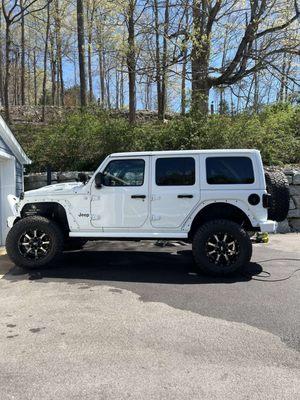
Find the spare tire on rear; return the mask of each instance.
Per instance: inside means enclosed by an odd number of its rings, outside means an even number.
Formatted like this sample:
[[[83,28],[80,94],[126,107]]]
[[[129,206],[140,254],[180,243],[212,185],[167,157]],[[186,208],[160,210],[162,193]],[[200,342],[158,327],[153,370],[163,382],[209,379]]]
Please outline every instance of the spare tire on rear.
[[[280,222],[286,219],[289,209],[289,202],[290,198],[288,181],[286,177],[283,172],[279,171],[265,171],[266,188],[268,193],[271,195],[270,204],[268,211],[268,219]]]

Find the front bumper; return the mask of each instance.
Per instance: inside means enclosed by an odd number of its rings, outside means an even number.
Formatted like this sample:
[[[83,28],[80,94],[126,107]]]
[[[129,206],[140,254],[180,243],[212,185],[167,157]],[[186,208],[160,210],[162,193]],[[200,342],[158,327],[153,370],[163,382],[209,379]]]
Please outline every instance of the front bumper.
[[[263,233],[275,233],[277,229],[278,223],[276,221],[268,220],[267,221],[260,223],[259,222],[260,231]]]
[[[11,216],[7,218],[7,226],[8,228],[12,228],[17,217],[15,216]]]

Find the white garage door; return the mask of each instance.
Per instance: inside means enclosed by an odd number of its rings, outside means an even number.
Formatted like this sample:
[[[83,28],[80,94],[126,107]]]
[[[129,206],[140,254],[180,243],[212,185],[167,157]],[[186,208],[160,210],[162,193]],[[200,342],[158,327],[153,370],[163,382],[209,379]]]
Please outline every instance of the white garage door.
[[[11,213],[7,200],[7,194],[15,194],[16,190],[16,180],[15,161],[14,157],[10,156],[5,153],[0,151],[0,245],[4,244],[8,229],[7,230],[6,219]]]

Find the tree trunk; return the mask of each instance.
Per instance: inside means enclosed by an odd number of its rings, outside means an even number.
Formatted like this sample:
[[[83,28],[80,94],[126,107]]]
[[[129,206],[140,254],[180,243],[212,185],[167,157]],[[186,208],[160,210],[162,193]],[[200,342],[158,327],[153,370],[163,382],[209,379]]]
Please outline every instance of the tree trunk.
[[[10,31],[11,25],[9,21],[7,19],[6,24],[5,36],[6,38],[6,53],[5,60],[6,64],[5,73],[5,81],[4,94],[5,112],[5,116],[7,123],[11,122],[10,116],[10,112],[9,93],[10,87],[11,67],[10,62],[11,40],[11,36]]]
[[[165,120],[165,116],[167,101],[167,60],[168,44],[167,40],[169,24],[169,0],[166,0],[165,3],[164,29],[163,30],[164,33],[163,38],[163,44],[162,65],[162,70],[161,89],[162,93],[161,94],[161,109],[159,115],[161,120]]]
[[[106,91],[107,105],[107,107],[110,111],[111,107],[111,103],[110,86],[110,71],[108,70],[107,69],[105,77],[106,85],[105,89]],[[105,57],[104,59],[104,66],[105,64]]]
[[[288,99],[288,88],[289,90],[288,83],[288,77],[289,77],[292,64],[292,57],[290,54],[287,61],[286,74],[286,79],[284,91],[285,101],[289,100]]]
[[[14,74],[13,79],[13,84],[12,88],[13,96],[13,103],[16,107],[16,105],[20,105],[20,100],[19,81],[20,72],[19,67],[19,54],[18,49],[15,49],[14,52],[14,66],[13,70]]]
[[[21,20],[21,104],[25,106],[26,101],[25,94],[26,89],[25,88],[26,81],[25,80],[25,21],[23,7],[23,0],[20,0],[20,8],[22,9]]]
[[[194,114],[207,115],[208,111],[208,105],[209,93],[211,86],[208,79],[208,72],[210,52],[210,36],[207,32],[206,29],[208,10],[207,1],[202,1],[200,6],[200,0],[193,0],[193,18],[194,30],[196,34],[193,42],[191,58],[192,80],[192,111]]]
[[[89,92],[89,102],[92,103],[94,99],[93,89],[92,68],[92,50],[93,28],[94,17],[95,7],[95,1],[93,0],[91,5],[89,0],[87,3],[87,24],[88,33],[87,37],[88,41],[88,72]]]
[[[120,86],[120,108],[123,109],[124,107],[124,74],[123,70],[124,66],[124,59],[122,56],[121,65],[121,69]]]
[[[29,49],[28,48],[27,61],[27,74],[28,78],[27,91],[27,99],[28,105],[31,105],[31,96],[32,90],[31,79],[31,54]]]
[[[47,73],[47,64],[48,46],[50,27],[50,2],[48,2],[47,7],[47,12],[46,33],[45,40],[44,57],[43,66],[44,72],[43,77],[42,92],[43,98],[42,119],[43,123],[45,120],[45,115],[46,97],[46,93]]]
[[[135,41],[135,25],[134,20],[135,0],[129,0],[128,15],[128,42],[127,61],[129,84],[129,121],[132,125],[136,120],[136,64]]]
[[[89,90],[89,102],[92,103],[93,101],[94,96],[93,93],[93,89],[92,70],[92,34],[90,30],[88,37],[88,72]]]
[[[116,68],[115,71],[115,80],[116,84],[115,95],[115,107],[117,111],[119,108],[119,88],[120,82],[118,68]]]
[[[151,89],[151,84],[150,77],[148,76],[146,77],[145,92],[145,108],[148,112],[149,109],[151,109],[151,99],[150,101],[151,95],[150,93]]]
[[[59,89],[58,92],[58,101],[59,105],[64,106],[64,80],[63,75],[62,54],[62,48],[61,27],[61,14],[60,9],[59,0],[55,0],[55,21],[56,39],[56,43],[57,65],[57,77],[58,85],[57,85]]]
[[[280,90],[279,95],[279,99],[282,103],[285,99],[284,98],[286,82],[286,73],[287,59],[287,55],[285,51],[283,55],[283,60],[281,70]]]
[[[184,39],[183,46],[183,60],[181,76],[181,114],[183,117],[186,113],[186,107],[187,103],[186,98],[186,86],[187,66],[188,46],[187,41],[188,43],[188,36],[186,32]],[[185,5],[184,14],[185,12],[185,27],[187,33],[188,27],[188,0]]]
[[[161,75],[160,54],[160,45],[159,24],[158,2],[158,0],[154,0],[154,12],[155,24],[154,22],[155,28],[155,55],[156,75],[157,97],[157,107],[158,117],[160,120],[163,119],[162,95],[161,80]]]
[[[1,33],[2,31],[2,12],[0,12],[0,102],[2,106],[4,102],[4,90],[3,83],[3,59],[2,44],[3,46]]]
[[[210,88],[211,88],[207,81],[207,74],[206,76],[207,68],[207,64],[201,60],[197,60],[193,59],[192,64],[192,112],[201,115],[207,115],[208,109],[208,103]]]
[[[52,103],[53,107],[55,105],[56,87],[56,61],[54,51],[54,38],[52,32],[50,31],[50,54],[51,74],[51,81],[52,85],[51,94]]]
[[[77,23],[78,45],[79,70],[80,76],[80,99],[81,107],[86,107],[87,103],[86,77],[85,64],[85,35],[84,22],[83,1],[81,0],[77,0]]]
[[[74,52],[73,57],[73,62],[74,78],[74,86],[77,87],[77,56],[76,58],[77,54],[75,50]]]
[[[36,64],[37,66],[36,53],[36,48],[34,48],[33,51],[33,68],[34,86],[34,105],[37,106],[38,99],[37,86],[37,71]]]
[[[184,58],[182,67],[181,80],[181,114],[183,117],[186,113],[186,103],[187,105],[186,96],[186,84],[187,66],[187,61],[186,59],[187,55],[187,51],[185,48],[184,53]]]
[[[103,58],[103,52],[101,44],[99,43],[98,55],[99,63],[99,71],[100,87],[100,91],[101,107],[104,108],[105,108],[105,74]]]

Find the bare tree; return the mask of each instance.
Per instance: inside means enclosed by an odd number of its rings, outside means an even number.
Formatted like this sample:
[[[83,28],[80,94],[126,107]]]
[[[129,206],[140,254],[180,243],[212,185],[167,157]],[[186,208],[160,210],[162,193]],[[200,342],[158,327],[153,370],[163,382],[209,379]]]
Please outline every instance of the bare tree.
[[[24,9],[24,5],[23,0],[20,0],[21,16],[21,105],[25,105],[26,100],[25,99],[25,48],[25,24]]]
[[[135,39],[135,17],[134,17],[136,2],[135,0],[128,0],[128,6],[126,20],[128,32],[128,39],[127,62],[128,73],[129,85],[129,123],[135,123],[136,117],[136,62]]]
[[[10,79],[11,75],[10,66],[10,55],[12,42],[11,33],[11,29],[12,25],[18,22],[22,19],[24,19],[26,15],[30,14],[35,13],[44,9],[51,0],[48,0],[41,5],[40,7],[34,8],[33,7],[38,0],[33,0],[29,1],[26,5],[21,5],[20,1],[16,0],[9,2],[2,0],[2,11],[4,16],[5,22],[5,43],[6,47],[5,64],[5,80],[4,91],[5,113],[6,120],[10,122],[9,90],[10,86]]]
[[[83,0],[77,0],[77,24],[78,46],[79,72],[80,78],[80,99],[81,107],[86,107],[87,103],[86,75],[85,60],[85,38],[84,19]]]
[[[62,52],[62,48],[61,25],[61,10],[59,0],[55,0],[55,27],[56,47],[57,69],[57,73],[58,101],[58,105],[60,105],[64,106],[64,84],[63,69]]]
[[[92,51],[93,27],[96,8],[96,4],[95,0],[89,0],[87,3],[87,7],[86,11],[87,15],[87,39],[88,52],[87,50],[88,58],[88,72],[89,92],[89,102],[92,103],[94,97],[93,92],[92,66]]]
[[[183,59],[182,65],[181,80],[181,115],[185,116],[186,112],[187,102],[186,90],[187,70],[188,48],[188,37],[189,23],[188,4],[188,0],[187,0],[184,5],[184,12],[185,32],[182,45]]]
[[[254,73],[265,68],[272,63],[274,58],[284,52],[299,54],[298,44],[293,43],[287,44],[280,38],[280,33],[295,22],[299,16],[299,8],[296,0],[294,2],[294,14],[284,22],[278,22],[276,17],[278,10],[274,1],[262,0],[249,1],[247,9],[237,8],[238,2],[217,0],[213,1],[205,0],[193,0],[193,23],[194,35],[191,61],[192,65],[192,110],[203,114],[207,114],[209,92],[211,88],[223,85],[231,85]],[[210,65],[210,60],[212,45],[211,38],[214,25],[230,13],[234,13],[236,19],[243,15],[244,19],[240,21],[246,26],[240,40],[232,53],[232,57],[222,69]],[[254,45],[255,41],[264,42],[260,52],[255,51]],[[266,18],[268,22],[266,27]]]
[[[4,98],[3,75],[3,54],[2,47],[3,49],[2,34],[2,11],[0,11],[0,98],[1,106],[4,102]]]
[[[47,7],[47,17],[46,24],[45,45],[44,50],[43,69],[43,73],[42,94],[42,107],[43,105],[42,112],[42,121],[45,121],[45,114],[46,98],[46,94],[47,74],[47,66],[48,46],[50,30],[50,2],[48,2]]]
[[[106,92],[105,83],[105,59],[104,54],[103,35],[103,31],[102,24],[103,24],[101,11],[99,8],[97,15],[96,36],[96,42],[98,55],[99,71],[100,98],[101,105],[104,109],[106,105],[106,95],[105,90]]]
[[[170,1],[166,0],[165,3],[164,24],[163,27],[163,45],[162,64],[162,68],[161,91],[161,97],[162,95],[161,104],[161,110],[159,110],[159,115],[162,120],[166,119],[165,118],[166,107],[167,101],[167,80],[168,58],[168,39],[169,19],[169,15],[170,11],[169,9]]]

